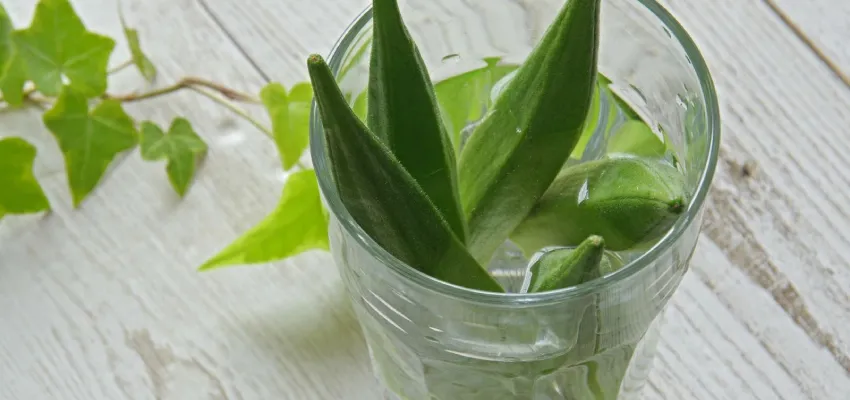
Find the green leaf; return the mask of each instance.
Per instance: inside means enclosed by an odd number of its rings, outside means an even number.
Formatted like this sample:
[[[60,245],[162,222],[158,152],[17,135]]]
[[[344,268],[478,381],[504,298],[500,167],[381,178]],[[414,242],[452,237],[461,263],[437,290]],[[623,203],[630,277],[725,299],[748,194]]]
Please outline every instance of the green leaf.
[[[519,67],[512,65],[497,65],[499,58],[487,58],[488,66],[446,79],[435,84],[435,88],[440,105],[444,121],[449,130],[451,137],[456,149],[461,145],[461,134],[466,125],[479,119],[483,110],[492,108],[491,93],[495,85]],[[601,73],[597,74],[597,83],[591,103],[591,108],[587,115],[584,129],[570,157],[580,161],[589,142],[599,125],[601,106],[600,97],[601,91],[609,92],[607,85],[611,83],[610,79]]]
[[[364,91],[356,98],[353,105],[353,109],[355,113],[361,120],[365,122],[368,114],[368,91]]]
[[[684,210],[686,194],[685,182],[681,173],[671,165],[658,161],[637,158],[613,157],[579,164],[565,169],[535,206],[533,210],[511,235],[511,239],[529,255],[548,246],[575,246],[591,235],[598,235],[603,237],[608,248],[614,251],[632,250],[651,242],[664,235],[678,219]]]
[[[227,266],[265,263],[284,259],[312,249],[329,250],[328,235],[328,220],[322,205],[316,177],[314,170],[304,170],[294,173],[288,178],[276,209],[262,221],[200,267],[200,270],[210,270]]]
[[[41,93],[50,96],[57,96],[63,88],[63,78],[67,78],[70,86],[86,97],[93,97],[103,94],[107,87],[107,66],[110,55],[116,43],[111,38],[88,32],[68,0],[39,0],[30,28],[13,32],[13,39],[26,68],[27,74]]]
[[[587,146],[589,143],[599,125],[601,118],[600,119],[601,104],[600,100],[601,82],[597,82],[591,102],[591,107],[587,115],[585,124],[582,133],[571,154],[570,158],[582,159]],[[597,75],[601,78],[601,74]]]
[[[610,95],[610,96],[629,120],[640,120],[641,118],[637,112],[619,95],[608,87],[606,87]]]
[[[635,317],[634,309],[621,308],[622,304],[633,305],[634,302],[625,302],[616,296],[608,296],[601,294],[588,298],[593,300],[592,306],[586,308],[582,319],[576,347],[581,350],[574,353],[573,361],[583,361],[575,367],[587,373],[573,380],[568,387],[586,390],[584,397],[573,395],[577,398],[585,398],[597,400],[616,399],[619,393],[621,385],[636,346],[621,337],[623,326],[631,324]],[[581,283],[587,282],[614,272],[626,265],[616,253],[605,251],[597,270],[585,275]],[[603,342],[612,340],[620,346],[612,348],[605,346]],[[640,322],[638,330],[644,326]]]
[[[299,158],[309,144],[309,134],[310,116],[313,99],[313,92],[312,85],[307,82],[302,82],[297,84],[290,89],[289,98],[289,105],[290,123],[292,134],[292,138],[290,142],[293,147],[301,149],[298,155]]]
[[[297,164],[302,154],[309,144],[309,118],[313,95],[311,85],[307,83],[300,83],[294,86],[288,94],[284,86],[278,83],[270,83],[261,90],[260,96],[272,121],[272,130],[284,169],[288,170]]]
[[[612,349],[607,350],[598,354],[593,360],[583,364],[587,367],[588,373],[588,385],[592,390],[596,400],[616,399],[620,394],[622,383],[625,378],[634,356],[637,349],[637,345],[632,343],[628,343]],[[616,332],[618,324],[612,324],[613,328],[609,326],[600,325],[598,329]],[[619,315],[620,318],[628,318],[628,315]]]
[[[90,114],[88,108],[88,101],[85,95],[69,87],[64,87],[52,109],[46,112],[43,117],[44,123],[57,140],[64,156],[69,184],[72,194],[74,206],[78,207],[88,194],[95,188],[115,156],[134,147],[137,143],[138,137],[134,122],[123,110],[119,102],[111,100],[102,101]]]
[[[14,29],[13,24],[1,3],[0,6],[0,75],[5,68],[7,64],[12,58],[14,51],[14,45],[11,39],[11,34]]]
[[[491,106],[491,91],[494,85],[507,75],[519,67],[511,65],[498,65],[499,58],[490,58],[485,60],[487,66],[448,78],[435,84],[435,90],[443,120],[447,128],[456,152],[459,152],[462,142],[461,132],[470,123],[476,121],[483,116],[483,112]]]
[[[630,120],[625,122],[609,140],[607,148],[607,153],[619,153],[652,158],[658,158],[663,157],[666,153],[667,147],[663,141],[656,135],[648,125],[641,120]]]
[[[607,119],[601,115],[601,103],[603,98],[612,99],[623,111],[629,117],[636,115],[634,111],[613,92],[609,86],[612,82],[609,78],[600,72],[597,72],[597,83],[595,88],[590,110],[588,113],[584,130],[570,157],[572,159],[581,160],[591,139],[603,120],[608,121],[602,133],[607,136],[611,133],[611,129],[617,120],[618,108],[609,105]]]
[[[185,195],[194,176],[198,160],[205,155],[208,148],[206,144],[194,131],[189,121],[183,118],[175,118],[172,123],[167,135],[156,125],[150,122],[144,122],[141,126],[141,138],[140,145],[141,155],[144,160],[152,161],[168,159],[166,170],[170,181],[175,190],[181,197]]]
[[[396,0],[373,0],[373,38],[369,80],[368,127],[390,150],[395,157],[421,187],[440,212],[461,242],[465,242],[467,230],[460,204],[456,172],[455,152],[443,122],[430,76],[417,47],[405,26]]]
[[[572,287],[586,281],[588,277],[598,273],[603,258],[605,246],[603,237],[593,235],[585,239],[576,249],[561,249],[548,252],[530,267],[528,276],[529,282],[527,293],[539,293]]]
[[[631,106],[619,95],[609,88],[605,88],[608,92],[609,96],[619,108],[625,116],[627,120],[616,129],[616,132],[611,132],[606,151],[610,154],[618,153],[653,158],[660,158],[664,157],[667,151],[667,147],[666,140],[658,137],[649,126]],[[610,122],[613,126],[613,117]]]
[[[605,296],[601,294],[596,296],[594,310],[595,326],[594,351],[595,355],[593,359],[582,364],[588,371],[587,383],[594,393],[597,399],[615,399],[618,395],[624,378],[637,346],[623,335],[623,327],[628,326],[635,330],[642,331],[653,318],[643,319],[639,318],[647,313],[645,307],[645,299],[640,297],[650,294],[642,294],[631,301],[624,301],[613,296]],[[614,253],[606,252],[596,272],[587,276],[585,282],[602,277],[617,271],[625,266],[624,261]],[[609,345],[616,343],[614,347]],[[636,312],[636,308],[641,310]]]
[[[154,65],[142,50],[137,29],[129,28],[126,22],[122,10],[119,6],[119,19],[128,44],[132,59],[138,70],[147,81],[152,82],[156,78],[157,71]]]
[[[461,152],[459,174],[462,205],[469,225],[468,247],[478,262],[485,263],[531,210],[561,170],[581,137],[590,108],[597,75],[596,65],[599,41],[599,0],[568,1],[542,39],[498,97],[492,111],[477,127]]]
[[[387,251],[409,266],[444,282],[474,289],[503,292],[503,288],[470,255],[427,195],[389,150],[364,124],[354,113],[346,101],[329,68],[322,57],[313,54],[307,61],[324,130],[323,144],[326,149],[336,188],[345,207],[364,232]]]
[[[480,113],[481,100],[475,97],[463,98],[477,91],[470,91],[467,87],[474,87],[481,84],[474,81],[481,80],[487,67],[477,70],[441,81],[436,85],[437,95],[441,103],[444,118],[448,127],[458,126],[458,120],[462,125],[475,120]],[[591,108],[587,114],[584,129],[570,157],[572,159],[581,160],[590,140],[597,129],[602,119],[600,115],[601,107],[601,95],[603,91],[609,92],[608,86],[612,81],[603,74],[597,73],[597,82],[591,102]],[[516,70],[516,66],[506,65],[504,66],[495,66],[489,83],[491,87],[512,72]],[[467,118],[464,113],[469,105],[478,105],[470,110],[470,114]],[[460,131],[453,132],[453,140],[458,140],[460,136]],[[493,105],[486,102],[488,109]],[[610,111],[616,111],[612,106]],[[460,85],[465,82],[468,86]]]
[[[11,59],[2,72],[2,77],[0,77],[0,90],[3,94],[3,99],[10,105],[15,106],[19,106],[23,104],[24,96],[24,87],[27,80],[26,71],[22,59],[17,52],[14,52]]]
[[[373,38],[369,35],[364,35],[359,38],[360,42],[355,43],[352,47],[357,46],[357,49],[351,57],[347,57],[347,61],[340,69],[338,76],[340,79],[344,79],[352,69],[359,65],[363,57],[368,54],[367,52],[370,48]]]
[[[22,214],[39,212],[50,209],[50,204],[44,192],[33,174],[33,165],[37,152],[35,147],[21,138],[12,137],[0,139],[0,189],[0,220],[6,214]]]
[[[23,89],[26,79],[26,75],[22,61],[16,49],[12,40],[13,25],[1,3],[0,6],[0,91],[3,95],[3,100],[10,105],[17,106],[23,104]]]

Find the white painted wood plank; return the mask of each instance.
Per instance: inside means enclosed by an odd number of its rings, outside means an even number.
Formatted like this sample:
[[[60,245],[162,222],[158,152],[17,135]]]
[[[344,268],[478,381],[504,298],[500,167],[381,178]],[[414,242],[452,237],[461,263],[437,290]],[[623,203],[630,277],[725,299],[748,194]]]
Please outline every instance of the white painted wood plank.
[[[813,398],[831,398],[847,391],[850,347],[850,269],[850,257],[840,250],[850,242],[850,216],[842,209],[850,194],[846,184],[850,171],[845,167],[848,142],[842,133],[850,121],[850,93],[833,74],[764,3],[729,0],[710,2],[671,0],[664,3],[685,24],[705,53],[717,84],[723,105],[724,131],[723,152],[706,231],[739,273],[754,286],[744,292],[719,290],[712,282],[725,282],[728,276],[707,267],[699,276],[759,340],[764,340],[782,369],[790,371],[800,388]],[[245,32],[244,25],[251,24],[254,32],[263,30],[260,14],[283,15],[292,4],[284,2],[271,3],[255,0],[242,3],[216,1],[210,6],[214,13],[238,17],[223,21],[231,32]],[[268,51],[254,51],[252,35],[235,35],[248,54],[257,59],[261,69],[270,70],[282,62]],[[771,311],[785,315],[762,315],[744,307],[752,296],[766,296],[775,304]],[[790,340],[773,332],[801,331],[807,335]],[[779,325],[758,322],[764,316]],[[794,346],[802,346],[812,351],[799,353]],[[318,0],[313,7],[323,8]]]
[[[688,274],[672,301],[654,369],[651,376],[652,387],[646,392],[647,396],[654,389],[661,399],[800,399],[807,398],[791,374],[780,366],[740,320],[720,301],[710,287],[700,279],[698,274]],[[700,246],[694,268],[700,269],[712,264],[725,264],[728,268],[733,269],[720,250],[705,239]],[[759,308],[767,318],[777,320],[778,324],[792,324],[769,299],[759,303]],[[748,289],[757,290],[756,286],[750,283]]]
[[[844,399],[848,381],[840,375],[821,376],[822,366],[834,363],[831,353],[809,340],[806,332],[793,321],[770,296],[727,258],[723,250],[704,235],[692,262],[692,272],[688,274],[671,303],[649,386],[644,392],[645,399],[831,399]]]
[[[307,80],[306,60],[309,55],[315,53],[327,55],[333,45],[353,20],[371,2],[367,0],[325,0],[313,1],[291,0],[261,0],[243,1],[221,0],[198,0],[222,25],[225,30],[234,38],[247,55],[269,79],[284,82],[294,82]]]
[[[188,93],[128,106],[132,115],[165,123],[176,115],[186,115],[210,144],[210,154],[186,200],[178,201],[167,181],[163,164],[142,163],[135,151],[104,182],[79,210],[71,210],[58,154],[35,114],[3,119],[3,126],[37,143],[42,152],[37,169],[56,210],[48,217],[6,218],[0,226],[0,398],[7,400],[58,399],[100,400],[315,399],[348,398],[348,392],[376,399],[364,343],[329,255],[315,254],[272,266],[199,274],[194,269],[205,259],[262,218],[275,205],[282,183],[274,147],[263,135],[208,100]],[[167,84],[191,73],[256,93],[265,82],[195,0],[145,0],[126,3],[128,20],[140,29],[144,45],[161,71],[160,83]],[[74,0],[90,29],[117,37],[120,33],[114,0]],[[34,3],[30,1],[3,1],[19,25],[27,22]],[[141,83],[136,73],[128,71],[115,78],[116,92],[129,92]],[[113,62],[118,63],[129,57],[122,39]]]
[[[771,294],[774,299],[807,333],[811,340],[829,351],[840,368],[842,380],[826,381],[827,386],[847,382],[847,372],[850,367],[850,294],[850,257],[843,250],[850,240],[850,216],[844,207],[850,194],[845,184],[850,174],[846,161],[848,141],[843,133],[850,120],[850,92],[841,82],[792,32],[766,5],[760,2],[720,1],[708,6],[701,2],[672,0],[667,3],[693,33],[710,63],[723,104],[724,134],[721,159],[706,230],[707,235],[720,246],[739,269]],[[743,165],[756,164],[755,175],[744,172]],[[727,21],[721,25],[710,21]],[[787,365],[790,370],[799,366]]]
[[[846,43],[850,37],[850,2],[839,0],[764,0],[781,14],[805,36],[805,40],[809,40],[844,76],[848,80],[847,84],[850,85],[850,46]]]
[[[134,114],[165,121],[177,112],[188,114],[213,148],[190,197],[179,203],[171,193],[161,166],[146,165],[134,153],[79,211],[68,210],[63,177],[47,163],[39,165],[57,209],[51,217],[17,219],[0,227],[0,399],[117,399],[286,399],[377,398],[361,337],[329,257],[317,253],[269,268],[248,268],[198,275],[193,267],[259,219],[273,206],[280,184],[273,148],[260,135],[213,104],[184,95],[131,107]],[[846,121],[847,94],[805,48],[794,44],[788,31],[766,9],[753,2],[726,1],[716,6],[678,0],[670,6],[687,24],[707,54],[725,104],[725,151],[703,246],[695,258],[693,271],[674,300],[647,399],[771,399],[775,391],[788,398],[831,399],[848,392],[846,371],[834,360],[847,352],[847,257],[838,251],[846,242],[847,216],[838,212],[847,195],[829,198],[824,190],[844,181],[847,171],[830,165],[843,154],[832,140]],[[289,83],[303,78],[303,58],[313,51],[326,51],[363,4],[338,0],[238,2],[211,0],[206,4],[269,78]],[[257,90],[263,81],[198,4],[188,0],[128,2],[166,82],[189,73],[212,77],[247,90]],[[75,1],[94,30],[119,34],[111,0]],[[49,155],[45,133],[29,124],[14,122]],[[759,164],[757,176],[743,180],[739,167],[751,159]],[[26,19],[31,3],[19,1],[9,7],[18,20]],[[128,90],[138,79],[127,73],[115,83]],[[792,141],[800,130],[815,139],[810,143]],[[717,21],[730,21],[739,37],[731,36]],[[807,176],[794,168],[808,166]],[[789,158],[798,165],[781,166]],[[756,49],[746,43],[765,43]]]

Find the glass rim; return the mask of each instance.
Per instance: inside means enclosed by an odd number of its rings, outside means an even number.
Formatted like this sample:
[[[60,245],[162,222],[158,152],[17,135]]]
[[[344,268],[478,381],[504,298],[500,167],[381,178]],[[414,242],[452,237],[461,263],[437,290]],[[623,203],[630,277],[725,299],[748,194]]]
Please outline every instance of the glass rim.
[[[703,206],[715,174],[721,133],[719,107],[714,83],[702,54],[690,36],[673,15],[655,0],[636,0],[655,15],[673,35],[692,62],[705,100],[706,127],[708,134],[708,159],[700,177],[697,189],[686,210],[670,231],[646,252],[619,270],[605,276],[571,287],[543,293],[498,293],[466,288],[434,278],[406,264],[385,250],[369,236],[350,215],[340,199],[333,183],[323,144],[323,130],[315,99],[311,108],[310,125],[311,157],[322,194],[328,206],[346,232],[351,236],[373,256],[387,266],[389,270],[405,280],[422,288],[461,300],[485,304],[524,306],[536,306],[562,302],[596,292],[623,281],[646,268],[655,259],[672,248],[674,244],[696,220]],[[371,21],[372,9],[370,5],[349,25],[333,47],[328,58],[328,63],[335,76],[340,72],[344,56],[363,29]]]

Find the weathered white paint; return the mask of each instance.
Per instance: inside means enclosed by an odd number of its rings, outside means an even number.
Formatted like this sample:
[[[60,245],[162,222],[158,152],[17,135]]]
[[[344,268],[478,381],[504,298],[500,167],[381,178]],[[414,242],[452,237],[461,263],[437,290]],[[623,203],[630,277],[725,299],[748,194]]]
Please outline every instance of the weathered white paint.
[[[330,257],[316,253],[266,267],[250,267],[199,274],[194,267],[272,210],[282,183],[274,148],[261,134],[214,103],[188,92],[129,106],[133,115],[163,123],[178,115],[187,115],[212,148],[187,199],[178,202],[165,179],[164,167],[141,162],[137,153],[129,154],[79,210],[70,210],[61,159],[35,113],[1,115],[4,131],[26,136],[42,150],[37,171],[52,199],[55,211],[48,217],[9,218],[0,225],[0,399],[104,399],[376,399],[379,395],[371,377],[366,348]],[[724,0],[712,1],[668,0],[666,4],[692,34],[709,61],[723,105],[723,152],[701,242],[689,274],[672,302],[646,399],[790,399],[842,400],[850,393],[850,257],[843,250],[850,242],[850,214],[844,210],[850,194],[846,126],[850,126],[850,91],[764,2]],[[367,0],[125,0],[128,19],[142,31],[143,43],[161,71],[160,85],[189,74],[206,77],[255,93],[268,79],[290,84],[305,78],[303,60],[312,52],[327,53],[343,29],[366,4]],[[820,39],[814,43],[835,54],[847,49],[824,38],[847,36],[846,20],[831,11],[843,7],[840,0],[817,0],[810,9],[792,0],[775,0],[779,7]],[[113,0],[73,0],[91,30],[121,36]],[[30,19],[32,0],[2,0],[19,25]],[[113,78],[114,92],[131,92],[141,80],[129,70]],[[125,60],[128,54],[121,39],[113,63]],[[850,63],[834,55],[845,69]]]
[[[799,36],[801,41],[806,43],[844,80],[846,85],[850,86],[850,49],[847,45],[847,38],[850,38],[850,3],[845,1],[821,0],[800,1],[796,0],[764,0],[772,9],[792,27]]]

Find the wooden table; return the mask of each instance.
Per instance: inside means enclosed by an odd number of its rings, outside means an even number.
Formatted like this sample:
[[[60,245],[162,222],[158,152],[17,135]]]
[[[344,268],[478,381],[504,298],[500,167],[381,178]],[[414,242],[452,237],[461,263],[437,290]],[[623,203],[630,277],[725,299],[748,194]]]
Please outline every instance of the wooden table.
[[[316,252],[270,266],[249,267],[199,274],[194,267],[262,218],[275,204],[281,183],[276,153],[263,136],[212,102],[187,92],[129,106],[132,114],[163,123],[180,113],[191,119],[212,148],[187,199],[178,201],[165,180],[162,165],[141,162],[137,152],[124,159],[80,210],[71,210],[60,155],[34,112],[2,114],[2,124],[37,144],[41,152],[37,171],[55,206],[48,217],[7,218],[0,227],[0,400],[78,399],[83,400],[155,399],[172,400],[213,399],[377,399],[364,342],[329,255]],[[850,132],[850,2],[839,0],[666,0],[666,4],[692,34],[707,58],[722,102],[723,136],[720,165],[709,201],[704,231],[691,270],[672,302],[651,381],[644,393],[647,399],[821,400],[850,398],[850,258],[850,240]],[[128,21],[141,30],[145,46],[160,70],[160,82],[172,82],[186,75],[202,76],[253,92],[272,79],[288,84],[306,79],[303,61],[310,52],[326,53],[350,20],[365,7],[367,0],[124,0]],[[89,29],[121,37],[114,0],[73,0]],[[30,19],[33,0],[2,0],[20,26]],[[129,71],[111,78],[117,92],[138,88],[139,76]],[[129,57],[122,40],[112,61]]]

